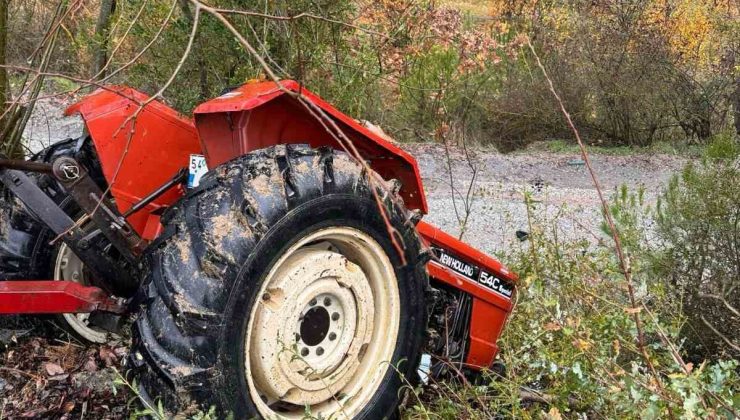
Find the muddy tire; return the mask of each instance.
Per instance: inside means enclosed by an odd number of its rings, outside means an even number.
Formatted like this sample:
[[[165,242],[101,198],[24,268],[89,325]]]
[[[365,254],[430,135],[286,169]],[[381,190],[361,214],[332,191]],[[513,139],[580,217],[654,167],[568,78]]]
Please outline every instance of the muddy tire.
[[[414,385],[426,323],[424,293],[428,282],[422,259],[422,249],[411,219],[390,183],[368,173],[344,153],[295,145],[270,147],[233,160],[207,173],[199,186],[164,214],[165,232],[152,247],[148,260],[150,269],[144,288],[147,303],[136,320],[130,366],[139,381],[141,394],[150,401],[160,400],[170,413],[188,413],[215,408],[218,417],[251,418],[303,418],[308,411],[315,417],[379,419],[393,417],[407,385]],[[367,177],[377,178],[378,192],[400,248],[394,246]]]
[[[74,264],[75,256],[65,251],[66,247],[62,245],[52,247],[48,245],[54,234],[40,221],[10,192],[0,185],[0,281],[7,281],[29,279],[48,279],[77,281],[85,283],[85,276],[81,265]],[[105,182],[99,162],[90,139],[86,136],[79,139],[69,139],[56,143],[31,157],[33,161],[50,163],[62,156],[73,157],[84,166],[91,176],[104,189]],[[55,322],[81,342],[105,342],[106,334],[87,325],[87,315],[66,314],[53,317]],[[27,173],[40,188],[58,205],[73,217],[79,216],[79,210],[60,184],[51,175],[39,173]],[[70,266],[61,267],[65,261],[73,263],[77,268]]]

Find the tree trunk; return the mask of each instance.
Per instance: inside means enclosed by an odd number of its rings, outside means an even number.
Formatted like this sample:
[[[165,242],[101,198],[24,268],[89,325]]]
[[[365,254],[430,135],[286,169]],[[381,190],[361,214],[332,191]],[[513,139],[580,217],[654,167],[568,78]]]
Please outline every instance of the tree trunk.
[[[21,114],[17,112],[6,112],[12,99],[11,95],[7,68],[0,66],[0,117],[0,147],[0,151],[11,157],[16,157],[22,153],[19,147],[13,147],[8,143],[9,139],[9,135]],[[8,12],[9,0],[0,0],[0,65],[6,65],[7,34],[8,32]]]
[[[94,54],[93,71],[92,75],[94,79],[99,79],[105,77],[106,71],[105,67],[108,59],[108,47],[109,29],[112,15],[114,14],[116,5],[116,0],[102,0],[98,17],[95,29],[95,42],[96,44]]]
[[[0,0],[0,65],[5,65],[6,63],[7,26],[8,14],[8,0]],[[9,83],[7,71],[6,67],[0,67],[0,115],[4,114],[9,98]],[[3,121],[0,121],[0,129],[3,125]]]

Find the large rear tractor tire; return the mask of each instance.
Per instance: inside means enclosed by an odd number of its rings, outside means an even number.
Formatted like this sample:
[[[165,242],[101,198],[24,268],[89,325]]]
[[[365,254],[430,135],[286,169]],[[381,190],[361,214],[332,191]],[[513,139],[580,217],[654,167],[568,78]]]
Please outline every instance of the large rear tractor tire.
[[[60,242],[54,246],[49,246],[49,242],[54,238],[53,232],[25,207],[21,201],[0,186],[0,258],[0,281],[27,280],[67,280],[89,285],[89,274],[80,260],[67,246]],[[103,189],[106,185],[99,162],[92,143],[89,137],[84,136],[78,139],[67,139],[54,144],[31,157],[32,161],[50,163],[63,156],[73,157],[84,166],[91,176]],[[79,341],[83,342],[101,343],[107,341],[107,333],[89,324],[89,314],[64,314],[53,317],[55,322]],[[27,173],[52,200],[72,217],[78,217],[80,212],[75,203],[53,176],[42,173]]]
[[[428,283],[421,246],[410,215],[394,191],[394,184],[365,171],[346,154],[327,149],[283,145],[257,151],[224,164],[205,175],[200,185],[164,215],[165,232],[149,256],[150,271],[144,289],[148,300],[134,327],[134,347],[130,359],[144,399],[160,400],[169,412],[185,414],[214,409],[219,417],[250,418],[350,418],[377,419],[393,417],[407,387],[414,384],[427,320],[424,295]],[[380,211],[374,192],[380,197],[387,222]]]

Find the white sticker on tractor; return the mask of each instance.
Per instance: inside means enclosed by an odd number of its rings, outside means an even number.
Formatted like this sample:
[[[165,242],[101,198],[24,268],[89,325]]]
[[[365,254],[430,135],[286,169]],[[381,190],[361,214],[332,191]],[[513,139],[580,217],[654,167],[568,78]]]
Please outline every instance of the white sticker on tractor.
[[[191,153],[190,157],[188,183],[188,188],[194,188],[198,186],[201,178],[208,170],[208,169],[204,155],[192,154]]]

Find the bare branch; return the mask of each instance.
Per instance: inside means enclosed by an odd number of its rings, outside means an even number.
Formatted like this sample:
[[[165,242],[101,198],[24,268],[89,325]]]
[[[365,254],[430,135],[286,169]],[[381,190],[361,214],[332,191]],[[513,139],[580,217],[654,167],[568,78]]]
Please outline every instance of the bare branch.
[[[386,34],[345,22],[310,13],[303,12],[293,16],[284,16],[272,15],[265,13],[231,9],[227,9],[213,8],[214,11],[221,14],[231,14],[254,17],[260,17],[265,19],[281,21],[293,21],[303,19],[310,19],[328,22],[333,24],[351,28],[386,39],[391,38]]]

